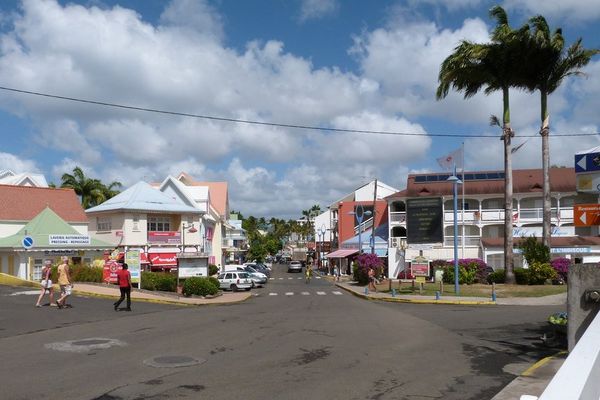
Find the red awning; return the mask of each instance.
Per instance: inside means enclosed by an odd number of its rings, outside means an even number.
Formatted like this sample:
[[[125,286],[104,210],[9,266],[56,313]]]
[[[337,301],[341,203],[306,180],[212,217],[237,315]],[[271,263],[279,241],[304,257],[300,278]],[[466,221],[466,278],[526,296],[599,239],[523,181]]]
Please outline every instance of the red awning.
[[[148,258],[150,262],[153,267],[177,267],[177,253],[149,253]]]
[[[351,255],[358,253],[359,249],[340,249],[326,255],[327,258],[344,258]]]

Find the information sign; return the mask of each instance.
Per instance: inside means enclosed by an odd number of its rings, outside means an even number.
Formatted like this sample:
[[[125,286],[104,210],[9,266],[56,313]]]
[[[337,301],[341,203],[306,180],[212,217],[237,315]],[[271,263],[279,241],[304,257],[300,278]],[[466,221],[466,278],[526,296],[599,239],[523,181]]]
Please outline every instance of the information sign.
[[[141,276],[140,250],[128,250],[125,254],[125,262],[128,266],[129,271],[131,276],[131,282],[140,284]]]
[[[574,204],[574,226],[579,227],[593,226],[600,225],[600,204]]]
[[[441,198],[425,198],[421,199],[407,199],[407,240],[408,244],[432,243],[443,243],[443,226],[442,221],[443,211]]]
[[[49,245],[89,245],[91,242],[90,236],[86,235],[68,234],[61,235],[59,234],[50,234],[49,237]]]
[[[596,171],[600,171],[600,153],[594,152],[595,153],[579,154],[575,154],[575,172],[578,173],[591,172]]]
[[[411,275],[417,277],[421,276],[422,277],[426,277],[430,275],[430,266],[428,258],[418,256],[411,261]]]
[[[178,263],[178,268],[179,278],[199,277],[201,276],[208,277],[208,257],[180,257],[177,259]]]

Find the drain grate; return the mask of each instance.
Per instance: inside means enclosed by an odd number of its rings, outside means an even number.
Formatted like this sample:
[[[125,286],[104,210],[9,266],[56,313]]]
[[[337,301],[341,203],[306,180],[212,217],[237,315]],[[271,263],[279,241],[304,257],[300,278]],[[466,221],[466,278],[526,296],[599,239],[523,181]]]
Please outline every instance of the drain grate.
[[[145,365],[157,368],[173,368],[186,367],[201,364],[207,361],[204,359],[196,358],[187,356],[171,355],[167,355],[163,356],[157,356],[143,361]]]
[[[75,352],[83,353],[95,350],[106,349],[115,346],[121,347],[126,346],[126,343],[116,339],[102,338],[88,338],[84,339],[70,341],[50,343],[45,345],[46,348],[58,351]]]

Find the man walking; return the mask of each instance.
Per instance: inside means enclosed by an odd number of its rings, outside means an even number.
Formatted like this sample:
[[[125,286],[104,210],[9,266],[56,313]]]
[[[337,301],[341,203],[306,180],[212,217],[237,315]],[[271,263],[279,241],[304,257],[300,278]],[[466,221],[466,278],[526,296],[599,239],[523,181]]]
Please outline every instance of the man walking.
[[[120,293],[120,297],[118,301],[114,303],[114,307],[115,311],[118,311],[120,305],[127,296],[127,306],[124,311],[131,311],[131,276],[128,270],[128,264],[124,263],[121,270],[117,271],[117,282],[119,285]]]

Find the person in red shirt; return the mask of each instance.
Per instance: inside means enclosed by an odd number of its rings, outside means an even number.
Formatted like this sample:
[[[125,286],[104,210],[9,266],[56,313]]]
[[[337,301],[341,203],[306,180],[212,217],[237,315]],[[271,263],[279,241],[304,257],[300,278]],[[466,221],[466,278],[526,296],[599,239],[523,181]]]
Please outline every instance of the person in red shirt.
[[[128,264],[124,263],[121,270],[117,271],[117,283],[119,284],[120,292],[120,297],[118,301],[114,303],[114,307],[115,311],[119,310],[119,306],[127,296],[127,307],[123,310],[127,311],[131,311],[131,276],[128,270]]]

